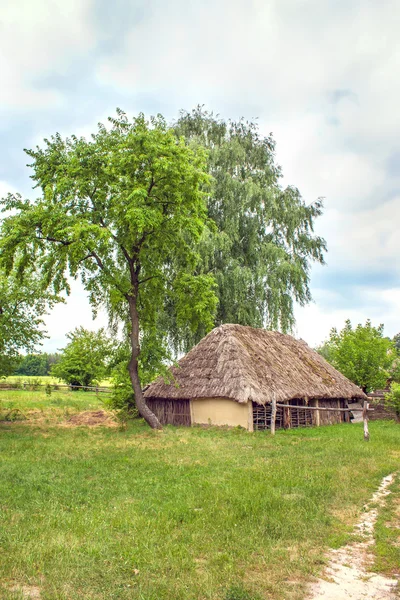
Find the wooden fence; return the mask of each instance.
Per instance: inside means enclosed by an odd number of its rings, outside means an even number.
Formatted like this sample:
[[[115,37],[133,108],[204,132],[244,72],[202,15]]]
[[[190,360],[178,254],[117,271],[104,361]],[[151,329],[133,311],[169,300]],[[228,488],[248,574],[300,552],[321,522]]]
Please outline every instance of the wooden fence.
[[[92,391],[96,393],[112,393],[113,389],[103,386],[83,386],[63,384],[38,383],[26,381],[14,385],[8,382],[0,382],[0,390],[11,391],[33,391],[43,387],[45,390],[58,391],[58,390],[71,391],[81,390],[86,391]]]
[[[397,418],[396,412],[388,406],[385,402],[385,397],[390,391],[389,387],[385,389],[379,389],[372,392],[368,393],[368,397],[370,400],[374,408],[374,413],[371,417],[371,420],[381,419],[386,420],[396,420]]]
[[[368,411],[374,411],[374,409],[369,407],[369,402],[364,400],[363,407],[357,408],[337,408],[313,406],[309,406],[305,405],[300,408],[303,410],[314,411],[318,411],[318,416],[320,412],[339,412],[348,413],[361,411],[364,425],[364,440],[368,442],[370,438],[368,426]],[[286,410],[298,410],[300,406],[288,404],[277,403],[275,397],[271,404],[271,419],[270,424],[271,434],[275,435],[277,411],[277,407]]]

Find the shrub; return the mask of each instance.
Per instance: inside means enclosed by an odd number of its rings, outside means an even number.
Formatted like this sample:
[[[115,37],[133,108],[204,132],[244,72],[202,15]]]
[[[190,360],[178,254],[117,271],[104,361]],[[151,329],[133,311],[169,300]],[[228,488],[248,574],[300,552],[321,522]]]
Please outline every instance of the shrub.
[[[385,395],[385,402],[386,406],[394,411],[398,420],[400,420],[400,383],[392,383],[389,393]]]

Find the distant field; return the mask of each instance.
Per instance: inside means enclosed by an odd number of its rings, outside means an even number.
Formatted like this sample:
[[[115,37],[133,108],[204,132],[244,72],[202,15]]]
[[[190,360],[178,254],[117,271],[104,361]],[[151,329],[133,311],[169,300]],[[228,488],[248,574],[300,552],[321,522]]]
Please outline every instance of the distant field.
[[[274,438],[263,432],[250,433],[240,429],[166,427],[162,432],[151,431],[141,420],[129,424],[127,429],[104,427],[64,427],[72,414],[82,410],[98,410],[103,408],[97,395],[82,392],[47,395],[35,392],[0,392],[0,415],[4,416],[11,406],[25,414],[27,421],[0,421],[0,554],[1,560],[0,599],[14,600],[40,593],[41,600],[302,600],[307,582],[324,568],[324,550],[344,544],[355,520],[383,476],[400,468],[400,426],[391,422],[370,422],[371,442],[363,442],[362,424],[347,424],[311,429],[279,430]],[[379,531],[379,569],[391,569],[395,563],[395,542],[389,541],[383,528],[387,515]]]
[[[0,380],[1,381],[13,383],[33,382],[34,381],[44,385],[48,383],[53,384],[65,384],[61,380],[51,376],[29,376],[21,375],[17,376],[13,375],[15,376],[10,376]],[[99,386],[103,386],[106,387],[110,386],[110,380],[108,379],[100,381]]]

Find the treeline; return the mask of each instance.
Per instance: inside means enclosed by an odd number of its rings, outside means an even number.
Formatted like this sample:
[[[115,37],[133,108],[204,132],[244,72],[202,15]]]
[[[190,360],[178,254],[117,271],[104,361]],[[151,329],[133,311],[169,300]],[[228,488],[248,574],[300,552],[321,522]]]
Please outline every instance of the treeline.
[[[13,375],[38,376],[47,376],[51,374],[52,367],[60,361],[61,354],[57,353],[38,353],[34,354],[28,354],[24,356],[20,356],[16,359],[15,364],[16,365],[14,370]]]

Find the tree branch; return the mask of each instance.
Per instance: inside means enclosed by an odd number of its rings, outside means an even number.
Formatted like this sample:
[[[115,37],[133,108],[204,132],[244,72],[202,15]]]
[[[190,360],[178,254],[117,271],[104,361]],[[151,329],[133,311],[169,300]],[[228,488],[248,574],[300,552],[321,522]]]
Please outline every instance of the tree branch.
[[[95,204],[93,196],[94,196],[97,190],[96,186],[91,196],[89,194],[89,198],[92,204],[93,209],[99,216],[100,225],[109,232],[113,240],[117,243],[126,259],[129,262],[131,259],[126,249],[119,241],[116,235],[111,231],[109,227],[104,220],[104,218],[100,215],[97,207]]]
[[[138,283],[139,285],[144,283],[152,279],[157,278],[162,278],[163,276],[159,274],[159,275],[150,276],[145,278],[142,280],[138,281]]]
[[[55,243],[59,243],[64,246],[68,246],[72,244],[75,241],[69,241],[61,240],[47,236],[36,236],[36,239],[40,240],[47,241]]]
[[[124,297],[128,300],[129,300],[129,294],[123,291],[113,276],[111,275],[101,259],[95,251],[93,251],[83,258],[79,262],[83,261],[89,258],[94,258],[98,266],[113,282],[115,286]]]

